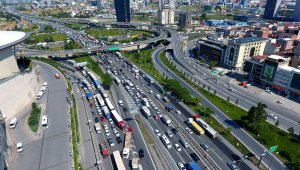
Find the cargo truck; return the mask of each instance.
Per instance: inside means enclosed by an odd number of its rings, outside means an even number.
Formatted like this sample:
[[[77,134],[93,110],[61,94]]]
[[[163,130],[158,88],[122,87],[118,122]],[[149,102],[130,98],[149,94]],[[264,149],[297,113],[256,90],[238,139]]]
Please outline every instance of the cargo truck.
[[[110,112],[107,106],[103,106],[105,107],[102,107],[103,114],[107,120],[111,118],[110,113]]]
[[[101,153],[104,159],[105,158],[109,156],[109,151],[107,147],[106,142],[105,143],[104,141],[100,143],[100,147]]]
[[[195,131],[200,135],[202,135],[206,132],[197,124],[199,123],[197,123],[192,119],[194,118],[188,118],[187,123],[188,121],[188,123],[191,127],[192,129],[193,127],[194,131]]]
[[[188,170],[201,170],[200,166],[194,161],[190,162],[188,164]]]
[[[163,115],[162,117],[162,121],[168,126],[172,125],[171,124],[171,120],[167,115]]]
[[[94,126],[95,126],[96,133],[101,133],[101,128],[99,122],[98,122],[97,123],[96,122]]]

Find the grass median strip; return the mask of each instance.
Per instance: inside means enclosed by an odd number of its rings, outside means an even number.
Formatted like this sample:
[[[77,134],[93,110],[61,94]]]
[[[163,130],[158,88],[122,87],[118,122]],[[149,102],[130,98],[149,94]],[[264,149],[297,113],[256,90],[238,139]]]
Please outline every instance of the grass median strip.
[[[149,145],[154,144],[154,142],[145,125],[138,115],[135,116],[135,117],[138,124],[144,137],[146,141]]]
[[[41,108],[37,106],[37,104],[36,103],[32,103],[32,110],[28,119],[28,124],[30,128],[33,132],[37,132],[39,125],[41,114]]]

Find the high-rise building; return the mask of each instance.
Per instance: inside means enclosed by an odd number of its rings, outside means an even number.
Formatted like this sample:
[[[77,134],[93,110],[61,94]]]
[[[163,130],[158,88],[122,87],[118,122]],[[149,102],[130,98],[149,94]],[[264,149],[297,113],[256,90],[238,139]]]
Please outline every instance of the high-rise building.
[[[130,1],[128,0],[114,0],[116,14],[117,20],[117,22],[130,22]]]
[[[263,18],[266,19],[275,19],[273,18],[277,17],[280,5],[282,1],[283,0],[267,0],[264,13]]]
[[[296,6],[295,7],[293,16],[295,16],[293,18],[295,22],[300,22],[300,0],[297,0],[296,2]]]
[[[188,13],[181,13],[183,14],[179,14],[179,19],[178,26],[182,28],[184,28],[188,26],[189,26],[189,25],[191,22],[191,15]]]
[[[245,8],[245,7],[249,7],[249,0],[241,0],[240,3],[241,6]]]
[[[159,10],[159,23],[163,25],[170,25],[174,24],[174,19],[175,11],[172,9],[168,8],[164,8],[161,10]]]

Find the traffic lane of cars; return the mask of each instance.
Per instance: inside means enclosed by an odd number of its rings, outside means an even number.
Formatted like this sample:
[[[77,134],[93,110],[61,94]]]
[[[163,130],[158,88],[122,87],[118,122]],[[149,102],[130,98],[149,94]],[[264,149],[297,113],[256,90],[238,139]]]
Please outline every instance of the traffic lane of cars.
[[[198,142],[199,141],[201,141],[202,142],[198,144],[202,144],[209,143],[209,144],[211,147],[211,148],[210,152],[208,152],[209,155],[214,158],[214,160],[220,159],[219,160],[219,164],[220,162],[223,163],[219,166],[225,166],[226,168],[226,162],[230,161],[229,156],[228,157],[224,155],[222,151],[218,149],[220,147],[217,147],[212,143],[210,138],[206,136],[203,136],[203,138],[195,134],[190,135]],[[188,125],[185,124],[186,119],[189,117],[191,117],[192,116],[188,116],[187,118],[183,118],[177,114],[174,113],[174,114],[177,120],[181,120],[182,121],[181,124],[183,127],[187,127]],[[159,93],[155,88],[151,88],[151,90],[157,93]],[[165,105],[166,103],[162,102],[164,101],[159,100],[160,104]],[[218,153],[217,154],[214,150],[218,151]],[[140,81],[143,81],[143,79],[140,79]],[[149,91],[147,88],[146,92]],[[225,157],[225,161],[223,160]],[[143,83],[148,83],[146,82],[145,82]],[[211,152],[213,152],[213,153],[209,153]],[[175,107],[174,109],[176,109]],[[172,112],[174,112],[173,110]],[[180,119],[177,119],[178,118]]]

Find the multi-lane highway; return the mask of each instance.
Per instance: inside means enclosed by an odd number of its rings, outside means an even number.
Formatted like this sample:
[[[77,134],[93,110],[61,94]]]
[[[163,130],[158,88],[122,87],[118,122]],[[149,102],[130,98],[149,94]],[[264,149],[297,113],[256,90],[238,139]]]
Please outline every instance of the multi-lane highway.
[[[260,143],[255,140],[237,124],[233,121],[220,110],[205,98],[204,96],[194,89],[182,79],[176,76],[176,74],[171,71],[170,70],[169,72],[167,67],[163,65],[159,58],[159,55],[155,55],[153,60],[156,66],[156,68],[162,72],[169,77],[173,79],[177,80],[184,86],[194,95],[203,98],[202,103],[207,106],[211,107],[214,111],[215,113],[214,117],[224,125],[232,129],[232,134],[238,139],[253,153],[258,157],[260,157],[261,153],[265,150],[266,150]],[[280,160],[279,160],[273,156],[269,153],[267,153],[264,157],[262,161],[267,167],[272,159],[271,169],[285,169],[285,167]]]
[[[187,118],[193,117],[191,112],[183,107],[174,99],[172,102],[174,105],[174,110],[180,110],[184,114],[179,115],[172,111],[171,113],[167,112],[164,108],[167,103],[161,100],[157,100],[154,96],[156,94],[160,94],[159,90],[159,86],[155,84],[150,84],[141,77],[142,78],[136,79],[134,74],[131,71],[131,66],[124,66],[125,62],[121,59],[116,57],[110,59],[110,61],[113,61],[113,65],[108,66],[113,73],[113,68],[122,68],[123,71],[118,75],[123,80],[130,79],[134,86],[128,90],[132,97],[140,107],[142,106],[141,101],[143,95],[147,96],[148,100],[154,103],[149,109],[153,116],[147,118],[142,115],[145,122],[150,125],[153,130],[154,137],[158,140],[160,139],[154,131],[157,129],[161,134],[165,134],[167,135],[166,131],[172,131],[173,128],[178,129],[179,134],[172,134],[173,136],[168,138],[173,146],[175,143],[179,144],[183,151],[179,152],[174,148],[170,149],[162,148],[165,150],[171,155],[171,162],[181,162],[186,163],[191,161],[192,159],[190,155],[194,153],[198,154],[201,158],[200,165],[203,167],[213,168],[203,156],[202,154],[207,155],[212,160],[216,163],[212,163],[216,169],[226,169],[227,166],[226,163],[231,161],[234,159],[232,157],[233,153],[230,148],[219,139],[221,138],[213,139],[206,136],[200,136],[194,133],[192,134],[187,134],[187,131],[184,129],[189,126],[186,123]],[[167,126],[156,116],[156,112],[160,112],[163,115],[167,114],[173,121],[172,126]],[[256,169],[252,166],[245,160],[241,160],[243,161],[239,164],[242,169]],[[191,147],[185,148],[181,145],[179,141],[181,139],[185,139],[190,142]],[[206,153],[201,149],[199,144],[204,143],[209,145],[211,149]],[[118,85],[122,87],[122,84]]]

